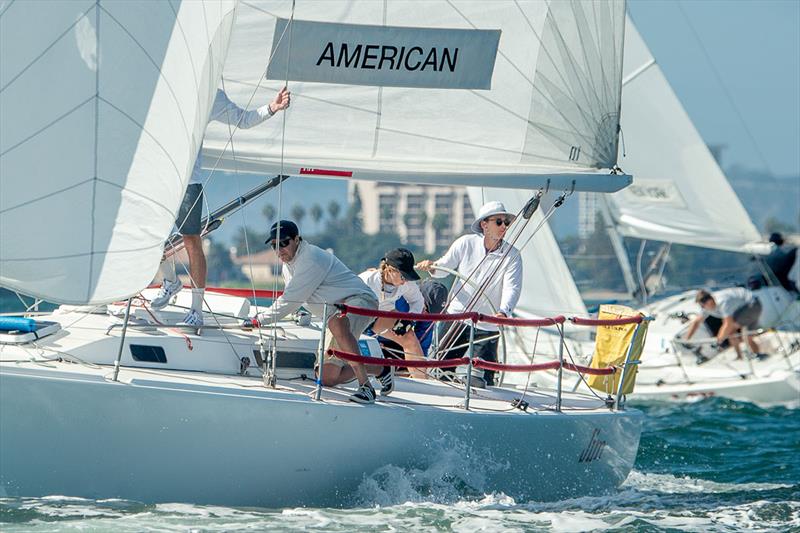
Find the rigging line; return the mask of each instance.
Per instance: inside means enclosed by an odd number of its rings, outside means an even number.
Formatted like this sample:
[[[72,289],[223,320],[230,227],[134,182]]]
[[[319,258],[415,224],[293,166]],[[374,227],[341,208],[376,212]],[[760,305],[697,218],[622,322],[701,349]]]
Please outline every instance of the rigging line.
[[[555,65],[556,63],[549,49],[546,47],[542,38],[534,28],[529,18],[519,4],[518,0],[515,0],[515,4],[520,13],[534,36],[539,43],[541,51],[544,51],[551,65]],[[564,86],[568,89],[568,94],[570,99],[578,108],[582,115],[586,116],[586,114],[583,110],[577,103],[577,99],[572,86],[564,76],[563,69],[556,68],[555,70]],[[557,106],[552,106],[557,109]]]
[[[10,0],[10,1],[2,11],[0,11],[0,18],[2,18],[6,13],[13,4],[14,6],[15,0]]]
[[[0,87],[0,93],[1,93],[19,78],[25,72],[37,62],[80,22],[81,22],[91,10],[96,8],[96,4],[90,7],[79,16],[76,19],[68,28],[54,39],[52,43],[45,48],[41,53],[34,58],[19,72],[13,77],[2,87]]]
[[[232,141],[232,134],[227,140],[216,159],[206,178],[203,183],[204,190],[215,175],[218,166]],[[259,78],[258,82],[253,89],[247,102],[244,109],[249,110],[256,93],[260,88],[265,75],[263,73]],[[234,135],[239,128],[244,115],[242,114],[239,120],[233,129]],[[274,49],[277,50],[278,46],[286,33],[286,29],[283,30]],[[268,68],[274,56],[274,52],[268,56],[267,67]],[[192,205],[189,210],[193,209],[199,200],[199,196]],[[202,157],[201,151],[197,157]],[[209,42],[209,48],[212,49],[211,44]],[[265,67],[264,73],[267,71]]]
[[[684,9],[681,1],[677,0],[676,4],[685,21],[699,45],[712,71],[741,124],[747,135],[761,162],[770,174],[774,175],[766,157],[763,154],[745,120],[723,80],[701,38]]]
[[[352,110],[369,114],[375,114],[374,110],[353,105],[334,101],[334,100],[306,94],[302,94],[302,99],[310,101],[317,102],[332,106],[336,106]],[[229,78],[227,82],[242,85],[249,86],[256,85],[250,82],[232,79]],[[295,93],[296,95],[302,93]]]
[[[241,214],[244,230],[243,232],[246,252],[248,257],[248,265],[250,282],[256,317],[259,310],[253,271],[252,256],[249,244],[248,227],[246,212],[244,206],[241,210]],[[236,177],[237,196],[241,198],[241,187],[232,128],[230,117],[230,109],[226,109],[227,120],[226,121],[228,129],[231,154],[234,166],[234,173]],[[229,344],[238,360],[238,354],[228,338],[228,335],[223,331],[223,336]],[[259,343],[263,343],[263,336],[260,328],[257,327]],[[224,92],[226,93],[224,78],[221,78],[221,84]],[[237,122],[237,126],[244,117],[243,113]],[[210,221],[210,217],[207,217],[206,224],[206,229]],[[219,327],[219,322],[215,315],[213,316]],[[277,343],[277,338],[273,340]]]
[[[496,276],[520,236],[531,219],[527,218],[517,233],[506,242],[509,245],[503,253],[498,263],[494,269],[489,275],[484,277],[480,284],[473,295],[465,306],[464,311],[472,311]],[[450,327],[440,345],[440,352],[443,345],[449,351],[450,347],[464,330],[465,322],[459,322]],[[469,280],[476,274],[480,267],[486,261],[490,254],[486,253],[479,263],[462,284],[452,297],[448,297],[448,305],[461,291],[466,285]],[[527,204],[527,202],[519,211],[516,218],[519,219],[523,213]],[[501,240],[499,249],[502,250],[502,244],[505,240]],[[474,323],[471,327],[475,327]]]
[[[98,169],[99,133],[100,128],[99,123],[99,99],[100,91],[99,86],[100,64],[99,60],[100,54],[100,0],[96,0],[95,19],[95,50],[97,54],[97,64],[95,70],[94,120],[93,159],[93,167],[92,190],[90,218],[90,234],[89,238],[90,254],[94,256],[95,244],[95,226],[96,224],[95,215],[97,207],[97,187]],[[90,301],[92,291],[96,286],[97,282],[94,278],[94,260],[89,260],[88,279],[86,290],[86,299]]]

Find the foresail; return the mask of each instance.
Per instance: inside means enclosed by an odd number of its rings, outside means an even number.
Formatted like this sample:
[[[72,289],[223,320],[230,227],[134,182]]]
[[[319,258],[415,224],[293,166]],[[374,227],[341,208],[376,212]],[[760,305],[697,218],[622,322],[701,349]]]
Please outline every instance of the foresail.
[[[363,2],[342,0],[296,1],[294,14],[289,0],[248,0],[239,7],[223,79],[223,88],[237,104],[252,108],[270,100],[288,77],[293,105],[282,117],[286,129],[270,124],[233,132],[224,124],[210,124],[204,143],[204,167],[220,170],[403,182],[471,185],[530,189],[542,186],[549,180],[554,188],[605,191],[617,190],[630,182],[630,176],[608,174],[616,162],[624,19],[624,0],[570,1],[451,0]]]
[[[517,241],[523,259],[523,281],[521,297],[517,305],[517,311],[529,316],[555,316],[560,314],[586,316],[587,310],[568,267],[547,222],[542,222],[542,207],[535,214],[522,235]],[[477,188],[469,187],[468,192],[473,209],[477,213],[482,204],[489,201],[501,201],[510,212],[519,212],[534,192],[504,189]],[[536,233],[532,232],[541,224]]]
[[[163,2],[80,0],[7,1],[0,8],[0,264],[0,286],[52,301],[78,304],[107,302],[135,294],[152,280],[160,260],[163,243],[171,229],[196,156],[220,76],[234,16],[234,0]]]
[[[622,125],[626,155],[620,158],[620,164],[626,172],[635,175],[634,183],[627,189],[606,197],[613,220],[620,233],[630,237],[670,242],[724,250],[741,251],[752,250],[751,244],[761,239],[759,234],[691,120],[683,108],[631,20],[627,18],[623,88]]]

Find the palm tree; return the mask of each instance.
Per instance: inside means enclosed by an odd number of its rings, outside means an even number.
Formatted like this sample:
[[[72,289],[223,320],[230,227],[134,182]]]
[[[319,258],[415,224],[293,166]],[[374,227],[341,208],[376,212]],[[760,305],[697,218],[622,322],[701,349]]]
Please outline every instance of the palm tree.
[[[275,207],[271,204],[265,204],[263,208],[262,207],[262,212],[263,216],[267,219],[267,222],[271,224],[275,220],[276,212]]]
[[[306,214],[305,208],[301,204],[296,204],[291,208],[291,213],[293,220],[298,226],[302,226],[302,221]]]
[[[317,228],[319,227],[319,223],[322,218],[324,214],[322,207],[318,204],[314,204],[310,209],[309,213]]]
[[[337,202],[335,200],[331,200],[327,207],[328,214],[333,220],[337,219],[341,211],[341,205]]]

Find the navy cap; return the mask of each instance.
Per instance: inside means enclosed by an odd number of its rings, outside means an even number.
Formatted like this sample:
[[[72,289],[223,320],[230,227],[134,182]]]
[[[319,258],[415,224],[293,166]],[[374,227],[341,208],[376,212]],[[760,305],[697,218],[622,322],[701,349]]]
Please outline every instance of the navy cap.
[[[400,271],[404,278],[409,281],[416,281],[420,279],[420,277],[414,269],[415,260],[412,252],[404,248],[399,248],[388,251],[383,258],[386,264],[395,268]]]
[[[294,222],[287,220],[281,220],[273,224],[270,229],[270,232],[265,244],[270,244],[274,239],[279,241],[286,238],[293,238],[299,235],[299,231],[297,226]],[[278,236],[278,229],[280,225],[280,236]]]

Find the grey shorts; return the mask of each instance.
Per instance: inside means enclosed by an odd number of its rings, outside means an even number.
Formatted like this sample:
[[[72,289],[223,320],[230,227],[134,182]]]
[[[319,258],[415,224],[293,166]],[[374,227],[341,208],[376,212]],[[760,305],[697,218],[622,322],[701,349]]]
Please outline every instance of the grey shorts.
[[[758,328],[758,323],[762,309],[762,305],[758,299],[755,299],[754,301],[737,309],[732,316],[733,320],[739,325],[750,330],[754,330]]]
[[[348,313],[347,318],[349,322],[349,330],[357,342],[364,331],[374,319],[374,317],[362,316]],[[345,299],[342,303],[352,306],[378,310],[378,302],[376,298],[366,295],[356,295]],[[343,367],[349,363],[336,357],[325,354],[325,364],[334,364],[338,366]],[[328,348],[332,348],[337,349],[338,347],[332,334],[328,330]],[[332,313],[337,312],[334,307]]]
[[[201,223],[203,204],[203,185],[198,183],[193,184],[189,184],[181,204],[176,221],[178,232],[182,235],[200,235],[202,227]]]

